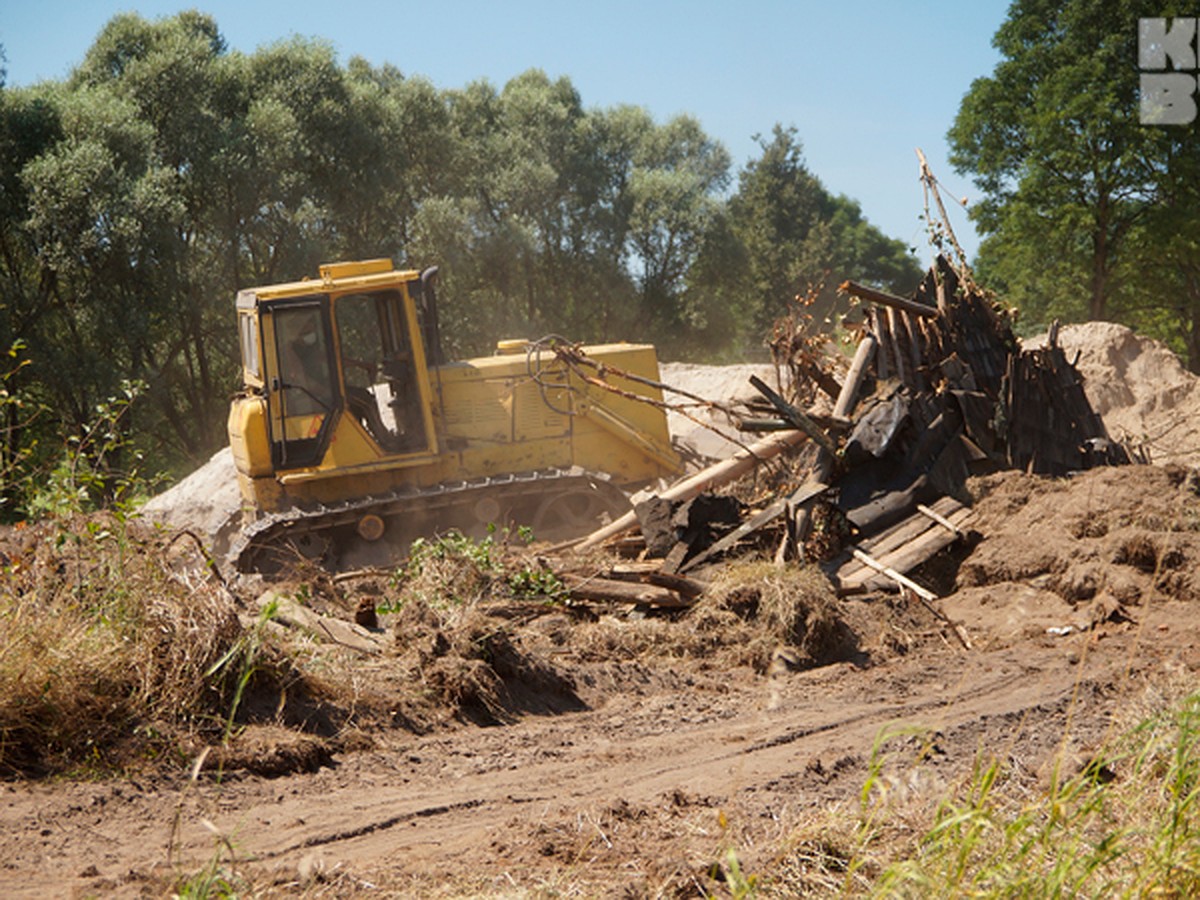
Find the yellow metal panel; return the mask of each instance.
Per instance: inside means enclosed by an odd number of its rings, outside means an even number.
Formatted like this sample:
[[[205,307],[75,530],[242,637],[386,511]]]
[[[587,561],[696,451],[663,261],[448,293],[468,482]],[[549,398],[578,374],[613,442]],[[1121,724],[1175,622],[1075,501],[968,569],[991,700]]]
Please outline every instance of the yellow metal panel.
[[[392,260],[388,258],[381,258],[371,260],[352,262],[345,262],[321,265],[319,269],[321,279],[326,282],[354,277],[391,272],[393,268]]]
[[[329,446],[319,467],[320,470],[331,470],[368,463],[379,460],[382,454],[355,417],[344,411],[339,418],[331,437]]]
[[[237,471],[253,477],[268,475],[272,472],[270,450],[266,422],[266,404],[264,398],[243,396],[235,399],[231,405],[227,426]]]

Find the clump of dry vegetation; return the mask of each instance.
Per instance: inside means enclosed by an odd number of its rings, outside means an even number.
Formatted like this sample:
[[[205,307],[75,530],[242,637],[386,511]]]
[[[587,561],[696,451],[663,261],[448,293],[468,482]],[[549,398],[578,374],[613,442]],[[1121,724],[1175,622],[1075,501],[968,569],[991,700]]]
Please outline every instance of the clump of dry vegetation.
[[[4,626],[0,649],[0,775],[47,775],[64,771],[134,766],[227,736],[236,698],[262,686],[295,678],[285,657],[266,644],[257,645],[251,660],[236,599],[204,565],[199,549],[185,539],[135,538],[125,521],[108,513],[55,519],[10,532],[0,577],[0,618]]]
[[[760,673],[766,672],[771,661],[784,653],[791,666],[803,668],[847,657],[856,639],[838,616],[836,596],[829,582],[817,569],[810,567],[779,567],[767,562],[729,564],[723,568],[692,615],[698,630],[711,631],[726,628],[740,632],[729,644],[730,663],[748,665]]]
[[[832,592],[818,573],[765,565],[732,565],[692,608],[639,611],[627,605],[573,602],[550,563],[532,554],[521,540],[471,540],[456,534],[417,544],[409,562],[383,583],[339,588],[326,574],[312,573],[275,586],[272,592],[327,615],[352,621],[364,602],[393,636],[373,658],[320,642],[304,629],[280,625],[274,601],[251,601],[232,592],[189,533],[149,533],[119,515],[64,516],[9,533],[0,592],[4,639],[0,647],[0,773],[10,777],[186,764],[208,746],[207,765],[274,774],[321,765],[334,750],[373,745],[385,730],[427,731],[451,720],[486,725],[509,723],[526,714],[555,714],[587,708],[578,683],[590,664],[632,659],[652,667],[686,659],[705,667],[748,666],[762,674],[782,658],[788,666],[807,666],[846,656],[855,639],[838,618]]]

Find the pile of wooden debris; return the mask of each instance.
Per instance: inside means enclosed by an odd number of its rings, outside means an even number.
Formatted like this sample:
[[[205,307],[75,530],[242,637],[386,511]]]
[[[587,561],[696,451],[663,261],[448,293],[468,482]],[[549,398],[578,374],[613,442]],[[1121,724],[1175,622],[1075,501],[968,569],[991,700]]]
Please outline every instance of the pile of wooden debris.
[[[827,377],[817,383],[833,401],[832,413],[799,409],[758,379],[752,380],[776,418],[750,423],[755,430],[774,430],[767,438],[638,504],[635,511],[586,538],[579,546],[588,548],[639,528],[642,578],[664,590],[681,589],[684,606],[697,590],[684,574],[773,538],[776,562],[798,559],[820,563],[841,594],[904,589],[930,603],[937,595],[908,575],[952,543],[971,539],[968,476],[1007,467],[1055,477],[1097,465],[1131,463],[1127,449],[1111,441],[1084,394],[1080,375],[1056,343],[1054,328],[1044,348],[1022,351],[1006,315],[964,274],[940,257],[912,298],[902,298],[847,281],[841,290],[864,302],[856,355],[840,385]],[[749,504],[713,495],[772,458],[787,458],[791,465],[787,486]]]

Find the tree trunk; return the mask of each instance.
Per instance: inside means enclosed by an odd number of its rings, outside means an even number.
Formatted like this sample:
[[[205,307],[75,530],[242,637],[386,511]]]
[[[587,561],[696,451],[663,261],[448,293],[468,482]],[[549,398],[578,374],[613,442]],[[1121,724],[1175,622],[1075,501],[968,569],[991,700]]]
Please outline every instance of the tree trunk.
[[[1107,309],[1106,296],[1110,253],[1106,204],[1102,203],[1099,212],[1099,221],[1093,235],[1092,271],[1091,280],[1091,293],[1089,307],[1089,321],[1102,321],[1106,319]]]
[[[1189,371],[1195,374],[1200,374],[1200,273],[1192,272],[1187,272],[1184,279],[1186,290],[1185,324],[1186,364]]]

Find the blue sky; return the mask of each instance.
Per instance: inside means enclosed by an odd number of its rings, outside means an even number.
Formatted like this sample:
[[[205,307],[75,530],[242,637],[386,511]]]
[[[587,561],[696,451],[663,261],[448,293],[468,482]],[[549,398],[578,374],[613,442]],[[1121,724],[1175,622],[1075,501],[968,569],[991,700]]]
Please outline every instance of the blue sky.
[[[731,152],[736,169],[758,154],[754,135],[769,135],[775,123],[796,127],[810,169],[832,190],[859,200],[867,217],[888,234],[916,247],[923,263],[929,258],[920,217],[923,201],[914,147],[923,148],[936,175],[955,197],[978,198],[971,180],[954,172],[947,161],[945,135],[972,80],[991,73],[998,59],[990,40],[1006,15],[1008,0],[843,3],[775,0],[601,0],[560,0],[339,2],[228,0],[112,2],[105,0],[9,0],[0,10],[0,43],[5,47],[9,86],[65,77],[80,60],[104,24],[118,12],[132,11],[153,19],[193,7],[213,15],[231,48],[246,51],[295,35],[329,40],[343,63],[358,55],[375,64],[393,63],[408,75],[423,75],[440,88],[455,88],[483,78],[498,86],[530,67],[570,78],[589,108],[628,103],[646,107],[659,123],[680,112],[692,115]],[[979,243],[964,213],[952,211],[956,231],[970,254]]]

